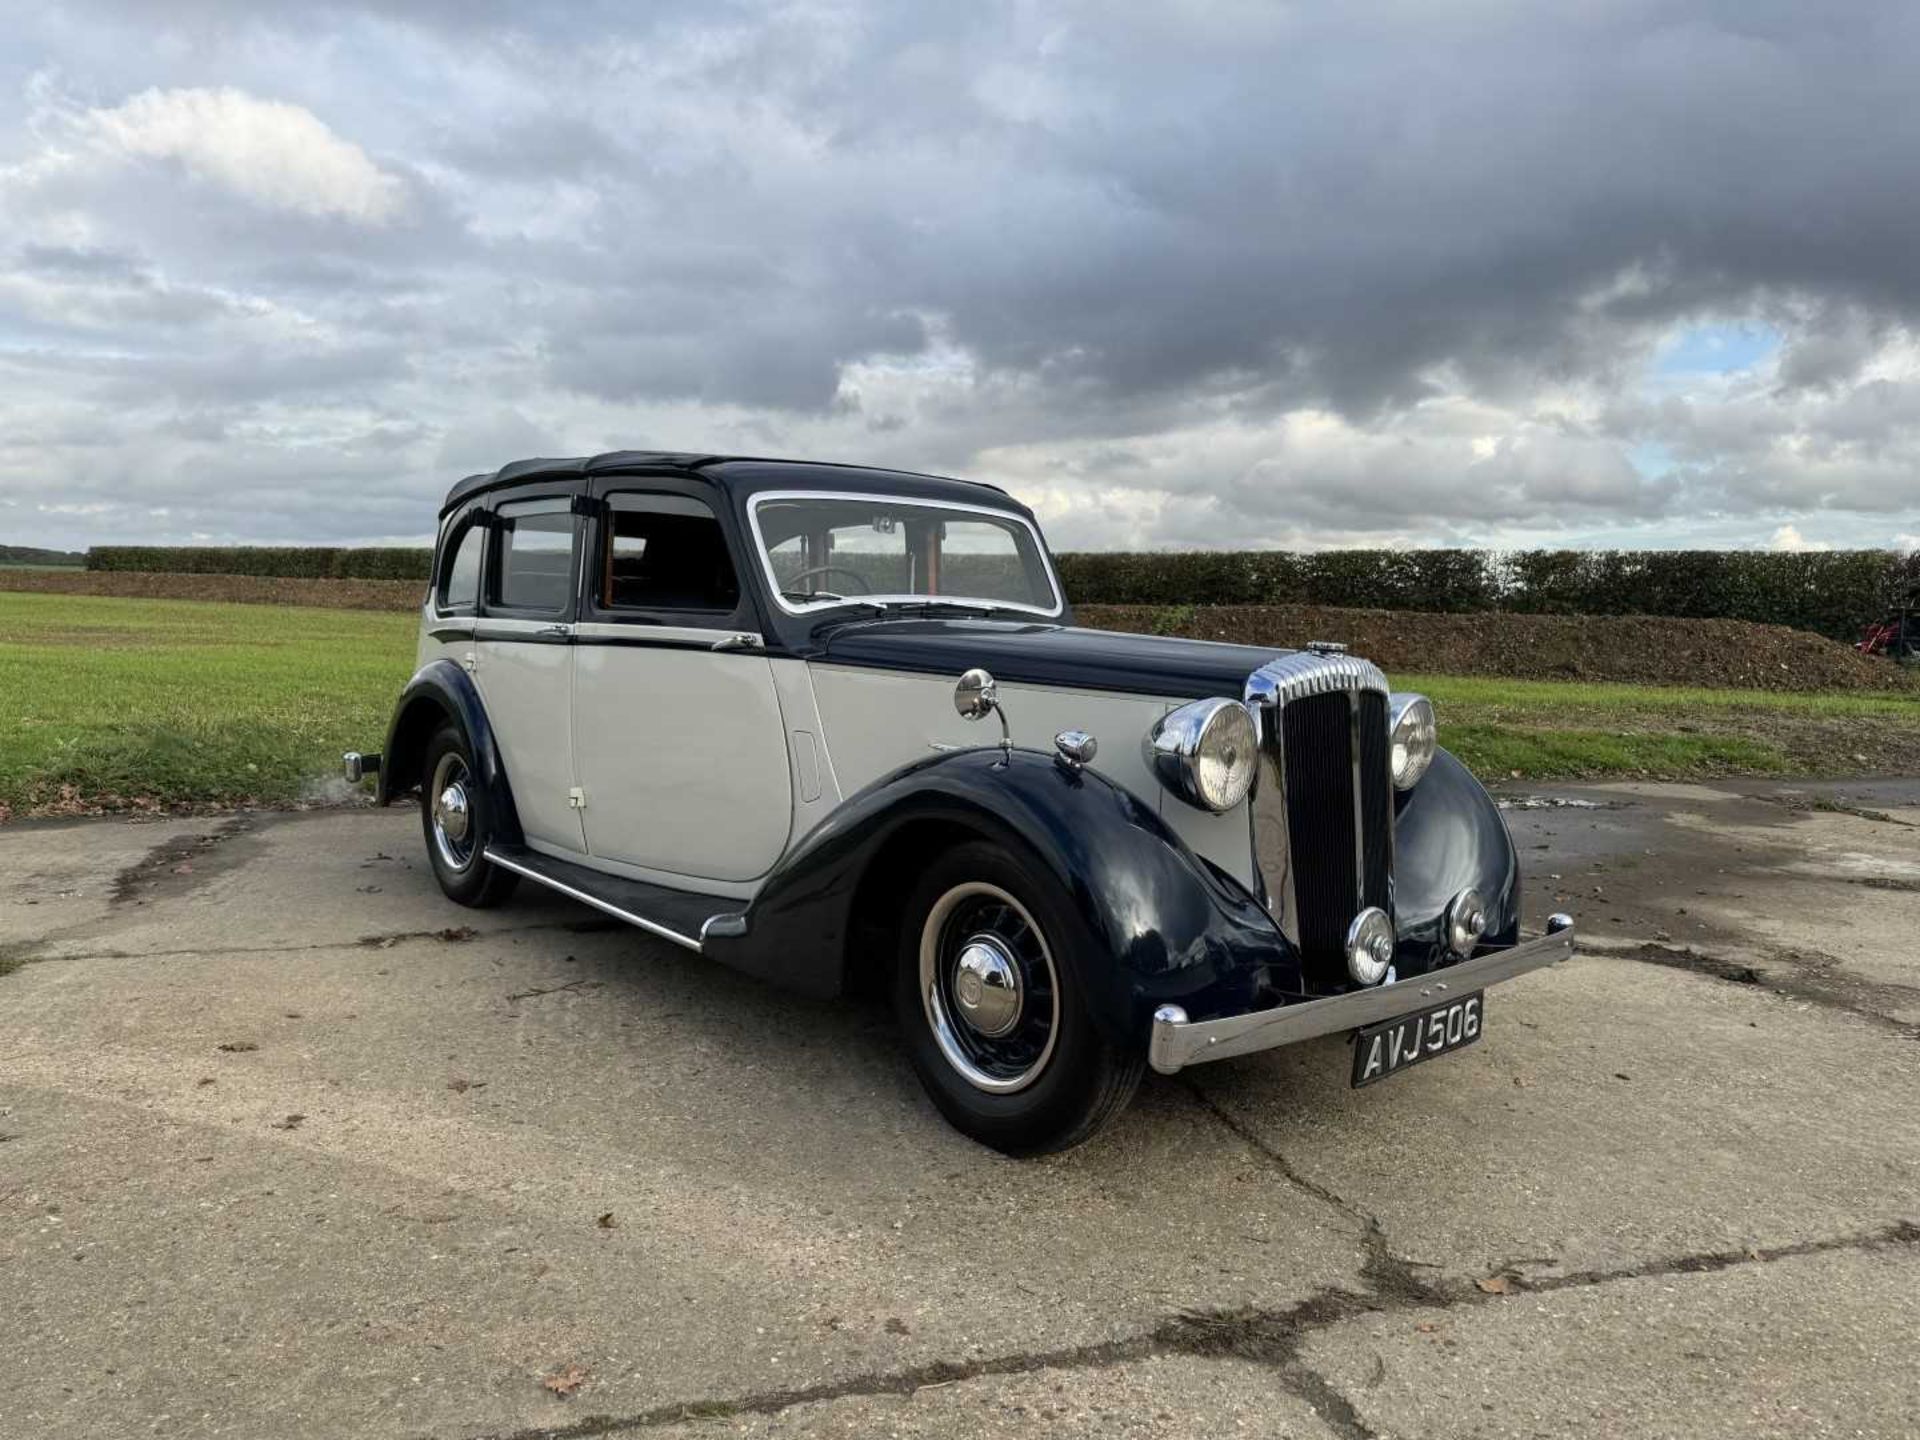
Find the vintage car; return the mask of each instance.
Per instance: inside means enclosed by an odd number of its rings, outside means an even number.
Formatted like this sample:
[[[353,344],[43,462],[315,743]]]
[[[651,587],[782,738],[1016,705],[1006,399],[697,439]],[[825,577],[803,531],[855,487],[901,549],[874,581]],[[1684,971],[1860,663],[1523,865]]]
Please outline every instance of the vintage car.
[[[457,483],[445,499],[414,675],[399,698],[382,753],[345,756],[347,778],[375,775],[380,803],[417,794],[428,857],[446,895],[467,906],[497,905],[524,877],[709,958],[814,996],[865,989],[890,993],[910,1059],[934,1104],[966,1135],[1014,1155],[1058,1150],[1086,1139],[1126,1105],[1148,1065],[1163,1073],[1323,1035],[1354,1031],[1351,1083],[1364,1085],[1479,1038],[1487,985],[1570,956],[1572,922],[1556,915],[1539,938],[1521,939],[1517,858],[1499,810],[1436,738],[1432,706],[1333,644],[1275,650],[1077,627],[1031,511],[988,485],[842,465],[625,451],[584,459],[522,461]]]

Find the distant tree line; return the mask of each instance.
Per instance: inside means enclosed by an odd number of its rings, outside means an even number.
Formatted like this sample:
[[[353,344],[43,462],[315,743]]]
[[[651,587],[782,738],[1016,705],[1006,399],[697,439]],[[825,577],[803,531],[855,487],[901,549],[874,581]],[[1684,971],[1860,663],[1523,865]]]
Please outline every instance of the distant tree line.
[[[432,549],[409,547],[374,547],[260,546],[220,547],[96,546],[87,551],[85,560],[88,570],[237,575],[302,578],[424,580],[430,575]]]
[[[1300,604],[1458,613],[1496,611],[1539,614],[1639,615],[1734,619],[1786,625],[1850,640],[1920,583],[1920,555],[1876,550],[1814,552],[1564,550],[1402,550],[1074,553],[1057,556],[1063,582],[1075,604]]]
[[[80,553],[26,546],[0,545],[0,565],[65,566],[80,566],[86,558]]]
[[[1462,613],[1494,611],[1547,614],[1638,614],[1694,618],[1728,618],[1786,625],[1850,640],[1920,583],[1920,556],[1881,550],[1811,552],[1563,550],[1506,551],[1429,549],[1324,551],[1070,552],[1055,557],[1070,599],[1077,604],[1225,605],[1294,604]],[[423,548],[95,546],[85,557],[89,569],[319,578],[426,580],[432,552]]]

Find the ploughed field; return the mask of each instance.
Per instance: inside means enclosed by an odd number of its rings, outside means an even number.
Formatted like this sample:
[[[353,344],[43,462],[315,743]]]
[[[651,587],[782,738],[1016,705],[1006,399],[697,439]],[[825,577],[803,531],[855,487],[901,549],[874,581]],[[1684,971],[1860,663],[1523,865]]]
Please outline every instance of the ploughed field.
[[[334,769],[340,750],[380,744],[392,701],[412,667],[418,583],[23,572],[0,574],[0,817],[110,810],[283,806],[345,799]],[[1080,617],[1086,624],[1278,645],[1339,638],[1381,662],[1397,685],[1429,693],[1440,712],[1443,742],[1487,780],[1618,777],[1669,779],[1784,773],[1816,775],[1912,774],[1920,770],[1920,685],[1812,635],[1736,623],[1559,617],[1391,615],[1368,611],[1087,609]],[[1743,669],[1702,659],[1703,631],[1714,648],[1748,645]],[[1651,682],[1667,674],[1693,678],[1695,685],[1601,683],[1621,673]],[[1522,679],[1489,677],[1487,666],[1504,665]],[[1458,636],[1469,632],[1495,637],[1476,647]],[[314,599],[338,600],[350,608],[320,608]]]

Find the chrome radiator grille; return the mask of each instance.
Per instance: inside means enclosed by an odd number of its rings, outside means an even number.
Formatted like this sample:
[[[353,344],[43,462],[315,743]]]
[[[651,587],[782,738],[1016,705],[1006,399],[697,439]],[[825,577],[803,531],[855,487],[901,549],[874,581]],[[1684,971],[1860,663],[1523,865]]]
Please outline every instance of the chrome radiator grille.
[[[1263,755],[1253,806],[1254,844],[1268,904],[1285,934],[1301,946],[1312,974],[1323,980],[1344,979],[1344,936],[1356,912],[1370,904],[1392,912],[1393,815],[1385,677],[1369,661],[1304,653],[1277,658],[1249,677],[1245,697],[1259,718]]]

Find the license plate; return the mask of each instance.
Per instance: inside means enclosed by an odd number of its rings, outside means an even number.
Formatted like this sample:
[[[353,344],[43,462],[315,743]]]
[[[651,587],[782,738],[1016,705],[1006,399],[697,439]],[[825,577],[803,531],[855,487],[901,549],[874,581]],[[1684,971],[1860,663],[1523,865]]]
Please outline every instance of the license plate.
[[[1414,1064],[1465,1047],[1479,1038],[1483,1028],[1483,992],[1475,992],[1430,1008],[1359,1030],[1356,1034],[1351,1084],[1354,1089],[1379,1081]]]

